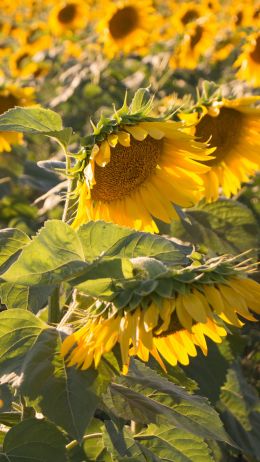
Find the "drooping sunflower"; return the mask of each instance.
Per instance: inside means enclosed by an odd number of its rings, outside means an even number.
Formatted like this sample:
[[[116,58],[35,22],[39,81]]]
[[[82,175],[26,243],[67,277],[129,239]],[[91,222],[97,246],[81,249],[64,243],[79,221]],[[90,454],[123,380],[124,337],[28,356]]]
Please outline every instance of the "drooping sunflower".
[[[112,58],[119,53],[123,53],[127,54],[133,51],[140,53],[144,53],[151,41],[155,42],[161,21],[160,17],[153,7],[151,0],[143,0],[141,4],[132,0],[122,0],[114,1],[108,0],[105,3],[100,1],[101,9],[101,13],[99,21],[97,22],[96,29],[98,34],[99,40],[104,46],[104,51],[109,58]]]
[[[204,141],[209,140],[211,146],[217,147],[214,153],[215,158],[205,162],[211,168],[203,177],[205,188],[203,195],[208,201],[215,201],[219,196],[219,189],[221,188],[224,195],[228,198],[239,191],[243,182],[247,182],[260,168],[260,107],[255,107],[255,103],[260,100],[260,98],[252,96],[231,100],[223,99],[220,101],[216,101],[210,106],[206,107],[202,107],[203,112],[184,115],[186,121],[194,122],[197,117],[197,126],[192,131],[199,140]]]
[[[239,68],[236,74],[237,77],[242,80],[246,80],[249,84],[255,87],[260,87],[260,32],[257,32],[250,35],[247,41],[243,47],[242,51],[240,55],[234,64],[234,66]]]
[[[213,157],[209,155],[213,150],[208,150],[206,144],[195,141],[194,137],[183,132],[181,123],[146,117],[141,108],[132,113],[128,107],[124,115],[120,110],[110,119],[104,119],[98,124],[95,134],[90,139],[91,143],[88,147],[89,156],[81,167],[84,171],[84,176],[80,177],[78,184],[79,202],[73,227],[77,228],[82,224],[92,220],[102,219],[106,221],[124,225],[140,230],[159,232],[154,217],[169,224],[172,219],[178,217],[173,204],[182,207],[189,207],[195,202],[203,184],[202,176],[211,168],[201,162]]]
[[[86,27],[88,23],[89,17],[89,9],[86,1],[82,0],[66,0],[68,1],[63,1],[56,4],[51,11],[49,17],[49,27],[52,33],[57,36],[69,34],[74,31],[78,29],[82,29]]]
[[[239,317],[252,321],[257,321],[250,311],[260,314],[260,285],[253,280],[247,278],[229,266],[228,273],[226,263],[224,266],[214,263],[215,268],[211,270],[207,269],[203,275],[203,269],[190,270],[201,275],[199,279],[181,283],[181,279],[177,277],[178,285],[174,286],[173,282],[172,294],[167,298],[153,297],[152,293],[143,298],[142,302],[135,308],[126,307],[118,309],[113,304],[99,315],[85,319],[81,328],[66,338],[62,346],[61,354],[66,357],[69,366],[76,366],[82,369],[87,369],[92,366],[97,368],[103,355],[109,352],[118,344],[121,350],[122,366],[122,372],[127,374],[130,356],[136,356],[144,362],[148,361],[151,354],[166,372],[166,368],[163,360],[174,366],[178,363],[185,365],[189,364],[189,358],[197,355],[196,347],[200,347],[203,353],[207,355],[207,345],[205,336],[210,338],[214,343],[220,343],[227,334],[225,323],[239,327],[243,325]]]
[[[0,89],[0,114],[1,114],[12,108],[16,106],[28,106],[34,104],[34,89],[29,87],[25,88],[20,88],[16,86],[12,85],[6,85]],[[12,132],[0,132],[0,152],[4,151],[9,152],[11,151],[11,145],[16,144],[21,144],[23,137],[22,133]]]

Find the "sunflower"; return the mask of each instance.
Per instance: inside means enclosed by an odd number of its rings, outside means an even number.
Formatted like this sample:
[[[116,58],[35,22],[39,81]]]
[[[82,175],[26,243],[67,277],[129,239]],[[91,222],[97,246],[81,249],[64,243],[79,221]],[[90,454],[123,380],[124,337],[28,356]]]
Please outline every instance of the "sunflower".
[[[84,169],[84,177],[79,179],[77,190],[79,194],[79,201],[76,216],[72,227],[77,228],[82,224],[92,220],[104,220],[128,226],[140,230],[159,232],[153,217],[168,223],[178,216],[172,204],[182,207],[189,207],[197,201],[197,196],[203,184],[202,176],[209,171],[210,167],[200,162],[213,158],[209,155],[213,150],[208,150],[206,144],[195,141],[194,137],[183,132],[181,123],[146,117],[138,112],[136,115],[130,113],[120,116],[120,120],[116,121],[117,115],[98,125],[102,131],[97,130],[95,140],[91,137],[91,145],[88,149],[90,156],[89,162]]]
[[[184,2],[181,3],[177,2],[170,2],[171,13],[170,22],[173,27],[173,30],[178,33],[186,33],[189,27],[193,27],[194,23],[204,16],[210,15],[211,12],[206,5],[206,3]]]
[[[15,53],[11,54],[9,61],[9,66],[12,77],[15,77],[25,79],[33,77],[36,78],[43,76],[47,74],[49,69],[49,64],[46,62],[38,60],[37,54],[35,54],[33,48],[28,45],[18,49]]]
[[[32,53],[37,53],[37,52],[49,49],[51,45],[51,37],[47,32],[47,28],[45,23],[39,21],[37,22],[35,21],[30,27],[23,30],[19,30],[19,34],[17,37],[18,42],[20,43],[20,47],[26,47],[30,48]]]
[[[260,32],[250,34],[246,43],[243,48],[242,52],[234,64],[235,67],[239,67],[236,76],[242,80],[246,80],[250,84],[255,87],[260,87]]]
[[[87,26],[89,18],[89,10],[85,1],[83,0],[73,0],[60,2],[54,6],[50,13],[49,18],[49,27],[52,33],[57,36],[64,35],[76,30],[85,28]]]
[[[127,307],[118,310],[114,307],[110,310],[94,317],[89,316],[80,329],[67,337],[63,343],[61,352],[66,358],[69,366],[76,366],[82,369],[87,369],[92,366],[97,368],[102,356],[109,352],[118,344],[121,352],[123,374],[128,372],[130,356],[136,356],[144,362],[148,361],[151,354],[166,372],[166,368],[163,360],[174,366],[178,363],[185,365],[189,365],[189,358],[197,355],[196,347],[200,347],[205,356],[207,352],[206,336],[216,343],[220,343],[227,332],[226,323],[240,328],[243,324],[239,317],[252,321],[257,321],[250,311],[260,314],[260,285],[253,280],[241,276],[238,271],[228,275],[223,272],[220,277],[221,269],[218,265],[218,272],[208,272],[204,280],[205,273],[199,280],[183,284],[182,289],[174,289],[171,297],[159,299],[150,295],[134,309]]]
[[[0,89],[0,114],[1,114],[12,108],[16,106],[27,106],[33,104],[34,100],[34,89],[29,87],[25,88],[20,88],[13,85],[7,85]],[[11,144],[21,144],[23,137],[22,133],[10,132],[0,132],[0,152],[6,151],[9,152],[11,151]]]
[[[158,33],[158,29],[161,23],[161,19],[158,13],[154,10],[151,0],[143,0],[141,4],[132,0],[124,0],[114,1],[108,0],[105,5],[101,1],[101,17],[97,24],[96,29],[99,36],[99,40],[104,46],[104,51],[109,58],[113,58],[117,54],[121,52],[126,53],[134,52],[142,53],[146,51],[151,42],[151,38],[155,41]]]
[[[257,171],[260,165],[260,137],[259,133],[260,123],[260,108],[253,105],[260,100],[260,97],[251,96],[232,100],[223,99],[207,107],[203,106],[203,112],[199,114],[197,113],[183,115],[186,121],[194,122],[197,117],[198,122],[196,126],[192,131],[199,140],[203,141],[210,140],[210,146],[215,146],[214,159],[206,161],[206,165],[211,167],[210,171],[203,176],[205,188],[203,195],[208,201],[214,201],[218,199],[220,186],[224,195],[228,198],[239,191],[243,182],[247,182]]]
[[[215,39],[218,25],[212,16],[208,15],[200,18],[196,21],[193,21],[188,27],[182,38],[174,50],[169,62],[170,68],[179,68],[194,69],[198,64],[201,57],[205,56],[205,53],[213,46]]]
[[[240,29],[247,27],[251,27],[257,24],[257,19],[253,17],[257,14],[257,7],[254,0],[244,0],[240,2],[232,2],[224,4],[224,14],[225,18],[229,18],[226,21],[227,26],[235,32],[236,32]]]

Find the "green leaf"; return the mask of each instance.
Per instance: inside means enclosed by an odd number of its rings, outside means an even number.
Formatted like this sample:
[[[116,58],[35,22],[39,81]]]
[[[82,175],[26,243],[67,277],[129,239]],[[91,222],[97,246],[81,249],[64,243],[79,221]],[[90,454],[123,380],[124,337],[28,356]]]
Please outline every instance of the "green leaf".
[[[195,208],[187,210],[186,213],[190,221],[173,222],[171,228],[172,234],[181,240],[190,242],[194,244],[204,244],[209,250],[218,254],[229,253],[235,255],[244,251],[257,248],[259,242],[257,224],[253,214],[246,206],[238,202],[231,200],[220,200],[213,203],[201,205]]]
[[[37,313],[47,302],[49,297],[53,290],[54,286],[47,286],[37,287],[39,286],[32,287],[17,285],[10,283],[0,283],[0,299],[2,304],[6,305],[8,309],[18,308],[21,309],[27,309],[35,313]]]
[[[113,421],[106,420],[105,423],[107,433],[104,434],[104,440],[108,449],[112,455],[114,460],[118,462],[146,462],[146,459],[143,455],[141,450],[139,446],[135,441],[132,435],[129,430],[125,429],[121,430],[116,427]]]
[[[216,411],[211,407],[206,399],[199,396],[189,394],[185,390],[170,382],[165,378],[161,377],[153,371],[140,363],[136,372],[132,370],[129,375],[119,379],[120,384],[112,384],[110,388],[110,393],[105,404],[113,407],[116,415],[126,419],[134,420],[141,423],[162,423],[169,422],[178,428],[182,429],[203,438],[209,438],[229,442],[229,439],[223,428],[221,421]]]
[[[211,403],[214,404],[219,400],[221,386],[224,384],[226,373],[229,365],[228,362],[221,353],[218,347],[215,343],[208,341],[208,354],[206,358],[199,350],[196,357],[192,359],[189,365],[185,367],[185,372],[199,384],[199,393],[204,396],[210,399]],[[225,338],[224,342],[226,342]]]
[[[51,285],[66,279],[70,277],[87,266],[84,260],[84,256],[81,243],[75,231],[68,225],[58,220],[52,220],[46,222],[44,227],[40,231],[38,235],[33,238],[29,245],[26,246],[17,260],[2,276],[5,281],[23,285]]]
[[[101,221],[91,222],[80,227],[78,231],[78,235],[82,245],[86,261],[93,260],[102,254],[103,257],[107,257],[118,256],[132,258],[141,256],[143,257],[156,258],[161,261],[170,264],[181,265],[189,262],[187,257],[193,249],[189,246],[185,246],[178,244],[172,240],[164,237],[143,232],[134,231],[128,228]]]
[[[59,429],[52,423],[43,420],[33,419],[25,420],[14,427],[6,434],[3,445],[4,456],[8,462],[18,462],[22,461],[39,462],[66,462],[67,460],[66,450],[65,446],[66,442],[65,438]]]
[[[67,368],[60,354],[61,342],[61,332],[49,327],[30,312],[21,309],[17,317],[17,310],[8,310],[0,314],[0,342],[1,346],[0,363],[0,376],[2,376],[2,382],[10,383],[32,401],[36,401],[44,415],[63,428],[76,439],[81,440],[85,430],[92,418],[99,401],[98,396],[107,385],[109,378],[95,370],[80,371],[73,367]]]
[[[67,128],[63,129],[61,117],[56,113],[54,111],[37,106],[38,107],[15,107],[0,115],[0,131],[12,131],[33,134],[42,134],[53,138],[65,147],[68,145],[72,132],[72,128]]]
[[[201,438],[174,427],[167,425],[160,425],[160,427],[150,424],[147,429],[135,438],[140,448],[149,461],[154,462],[159,462],[163,461],[172,462],[212,462],[213,460],[210,454],[210,451],[207,445]]]
[[[106,431],[103,422],[99,420],[94,418],[91,423],[88,427],[87,431],[84,436],[84,440],[82,446],[85,456],[86,462],[91,462],[95,461],[100,462],[112,462],[111,457],[106,447],[105,443],[104,438]]]
[[[0,256],[0,262],[1,272],[6,271],[9,265],[13,262],[15,257],[17,257],[18,252],[26,245],[30,243],[30,239],[22,230],[12,228],[8,228],[0,231],[0,247],[1,251]]]
[[[253,457],[256,461],[260,461],[260,443],[259,439],[260,429],[260,401],[254,388],[248,384],[242,372],[242,370],[238,364],[234,364],[228,371],[226,381],[221,390],[220,405],[221,403],[221,417],[231,437],[238,445],[248,457]]]

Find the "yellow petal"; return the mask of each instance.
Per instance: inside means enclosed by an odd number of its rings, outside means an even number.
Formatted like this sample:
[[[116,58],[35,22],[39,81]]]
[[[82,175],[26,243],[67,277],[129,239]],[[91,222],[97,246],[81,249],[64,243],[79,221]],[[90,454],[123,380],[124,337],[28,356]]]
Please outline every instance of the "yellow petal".
[[[130,145],[130,134],[124,131],[120,131],[119,133],[118,131],[118,135],[117,133],[119,143],[125,147],[129,147]]]
[[[111,155],[110,146],[109,144],[106,140],[102,142],[100,146],[99,151],[95,157],[95,161],[100,167],[104,167],[107,163],[109,163]]]
[[[148,332],[156,327],[157,323],[158,323],[159,311],[157,306],[153,303],[151,303],[151,305],[144,311],[143,318],[144,327],[147,332]]]
[[[202,303],[198,297],[195,294],[191,293],[190,294],[186,294],[182,296],[183,303],[184,307],[187,312],[194,320],[198,322],[205,323],[207,318],[207,315],[204,307]]]
[[[118,135],[116,134],[109,134],[107,138],[108,140],[109,145],[113,148],[117,145],[118,141]]]
[[[135,126],[125,126],[125,128],[133,137],[135,139],[139,141],[142,141],[147,137],[148,133],[145,129],[142,128],[137,125]]]
[[[177,316],[179,320],[183,327],[184,327],[189,331],[191,330],[192,324],[192,319],[190,315],[187,312],[184,307],[183,301],[183,297],[182,295],[178,295],[176,301],[176,310]]]

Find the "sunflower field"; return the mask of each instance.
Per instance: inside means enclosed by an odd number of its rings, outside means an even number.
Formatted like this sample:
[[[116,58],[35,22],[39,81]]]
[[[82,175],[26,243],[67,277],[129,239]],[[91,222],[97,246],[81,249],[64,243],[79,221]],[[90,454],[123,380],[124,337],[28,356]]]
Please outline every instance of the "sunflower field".
[[[260,462],[260,414],[259,383],[260,336],[257,322],[260,314],[259,237],[260,205],[260,0],[15,0],[0,0],[0,427],[0,462]]]

